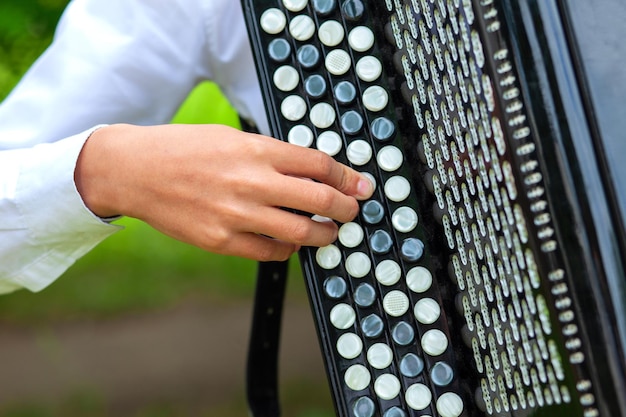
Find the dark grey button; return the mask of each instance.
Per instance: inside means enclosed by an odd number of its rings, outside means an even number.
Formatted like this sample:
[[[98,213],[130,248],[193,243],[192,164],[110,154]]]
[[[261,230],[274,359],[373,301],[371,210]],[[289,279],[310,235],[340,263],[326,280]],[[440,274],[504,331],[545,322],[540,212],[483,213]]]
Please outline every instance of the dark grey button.
[[[365,10],[365,6],[361,0],[345,0],[342,5],[342,11],[344,15],[347,19],[355,21],[361,19],[363,15]]]
[[[390,235],[386,231],[382,230],[376,230],[369,238],[370,247],[374,253],[379,254],[385,254],[389,252],[393,244],[393,241]]]
[[[306,44],[299,48],[297,52],[297,57],[298,61],[303,68],[307,69],[311,69],[318,65],[320,58],[320,53],[318,49],[314,46],[310,44]]]
[[[393,328],[392,333],[392,337],[395,342],[399,345],[404,346],[408,345],[413,342],[415,333],[413,328],[407,322],[401,321]]]
[[[334,91],[335,97],[337,101],[341,104],[346,105],[352,103],[356,97],[356,88],[351,82],[347,81],[341,81],[335,86]]]
[[[341,115],[341,125],[343,130],[348,134],[353,135],[358,134],[361,130],[363,126],[363,117],[356,111],[351,110]]]
[[[314,74],[309,77],[305,80],[304,85],[306,91],[309,96],[316,99],[320,98],[327,92],[327,87],[326,82],[324,78],[318,74]]]
[[[313,0],[313,6],[316,12],[321,15],[326,15],[330,13],[335,9],[336,5],[336,0]]]
[[[354,417],[372,417],[376,410],[375,404],[371,398],[367,397],[361,397],[356,400],[353,406],[353,413]]]
[[[405,411],[398,407],[394,406],[386,411],[383,416],[384,417],[406,417],[407,415]]]
[[[268,51],[269,55],[274,61],[281,62],[285,61],[289,57],[291,53],[291,47],[288,41],[282,38],[278,38],[273,40],[268,46]]]
[[[376,293],[375,289],[369,283],[364,283],[359,285],[356,289],[354,293],[354,299],[357,305],[361,307],[368,307],[372,305],[376,299]]]
[[[346,293],[347,289],[347,285],[344,279],[338,276],[331,276],[325,280],[324,285],[324,291],[329,298],[334,299],[340,299],[344,297]]]
[[[392,121],[385,117],[380,117],[371,122],[371,131],[374,138],[380,141],[386,141],[390,139],[393,135],[395,131],[395,127]]]
[[[365,221],[370,224],[376,224],[380,222],[384,216],[385,212],[383,207],[381,203],[375,200],[368,200],[362,207],[362,215]]]
[[[384,324],[382,320],[377,314],[372,314],[362,319],[361,324],[361,329],[364,335],[369,338],[375,338],[381,335],[384,328]]]
[[[444,362],[437,362],[432,368],[430,373],[431,375],[431,379],[435,385],[442,386],[446,386],[450,384],[454,378],[454,372],[450,365]]]
[[[410,353],[404,356],[400,364],[400,370],[403,375],[410,378],[413,378],[417,376],[423,371],[424,367],[424,363],[422,359],[413,353]]]
[[[419,260],[423,256],[424,250],[424,244],[421,240],[414,238],[408,238],[403,241],[401,249],[401,253],[403,258],[407,261],[411,262],[415,262]]]

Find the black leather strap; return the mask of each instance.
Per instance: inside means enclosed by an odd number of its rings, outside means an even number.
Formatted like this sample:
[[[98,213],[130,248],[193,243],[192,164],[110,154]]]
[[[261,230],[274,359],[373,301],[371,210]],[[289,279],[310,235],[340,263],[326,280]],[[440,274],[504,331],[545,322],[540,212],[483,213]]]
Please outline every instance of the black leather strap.
[[[249,345],[247,369],[247,396],[251,417],[278,417],[280,413],[278,386],[278,359],[282,313],[286,284],[288,262],[275,262],[259,263],[258,267],[255,300],[250,341]]]

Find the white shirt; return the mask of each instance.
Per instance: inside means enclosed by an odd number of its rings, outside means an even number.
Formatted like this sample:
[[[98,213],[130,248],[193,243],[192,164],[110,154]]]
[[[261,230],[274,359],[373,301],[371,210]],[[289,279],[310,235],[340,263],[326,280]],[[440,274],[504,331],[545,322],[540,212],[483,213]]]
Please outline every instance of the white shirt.
[[[167,123],[194,86],[205,80],[214,80],[240,114],[254,123],[266,134],[268,128],[239,0],[73,0],[60,21],[53,43],[0,106],[0,293],[23,288],[38,291],[50,284],[79,258],[119,228],[96,217],[86,208],[74,184],[74,170],[77,157],[86,139],[97,125],[116,123],[147,125]]]

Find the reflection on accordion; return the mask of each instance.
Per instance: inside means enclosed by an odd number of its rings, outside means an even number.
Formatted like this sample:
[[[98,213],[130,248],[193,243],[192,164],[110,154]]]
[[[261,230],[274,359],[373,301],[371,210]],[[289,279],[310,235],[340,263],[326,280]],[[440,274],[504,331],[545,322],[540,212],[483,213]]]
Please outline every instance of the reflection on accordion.
[[[596,166],[604,160],[595,153],[603,147],[583,78],[574,30],[576,7],[555,1],[433,0],[243,0],[272,132],[276,137],[303,146],[314,147],[371,176],[378,189],[354,222],[341,225],[337,242],[325,248],[304,248],[300,255],[338,415],[361,417],[442,416],[626,416],[626,385],[624,345],[624,233],[617,182]],[[625,7],[606,1],[616,12],[626,16]]]

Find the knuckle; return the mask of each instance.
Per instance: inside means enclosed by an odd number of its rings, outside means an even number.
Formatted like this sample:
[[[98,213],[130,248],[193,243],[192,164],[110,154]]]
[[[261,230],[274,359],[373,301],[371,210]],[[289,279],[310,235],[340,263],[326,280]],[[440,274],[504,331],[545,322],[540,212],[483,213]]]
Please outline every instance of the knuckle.
[[[319,173],[320,180],[325,181],[332,177],[333,172],[335,168],[336,162],[332,157],[322,152],[316,152],[313,162],[318,169]]]
[[[335,206],[336,202],[335,193],[332,189],[324,187],[320,187],[320,189],[315,193],[314,198],[314,204],[319,212],[314,214],[325,214],[332,210]]]
[[[291,227],[287,234],[288,239],[293,243],[302,244],[307,243],[310,239],[313,233],[313,227],[310,222],[302,221],[296,221]]]

